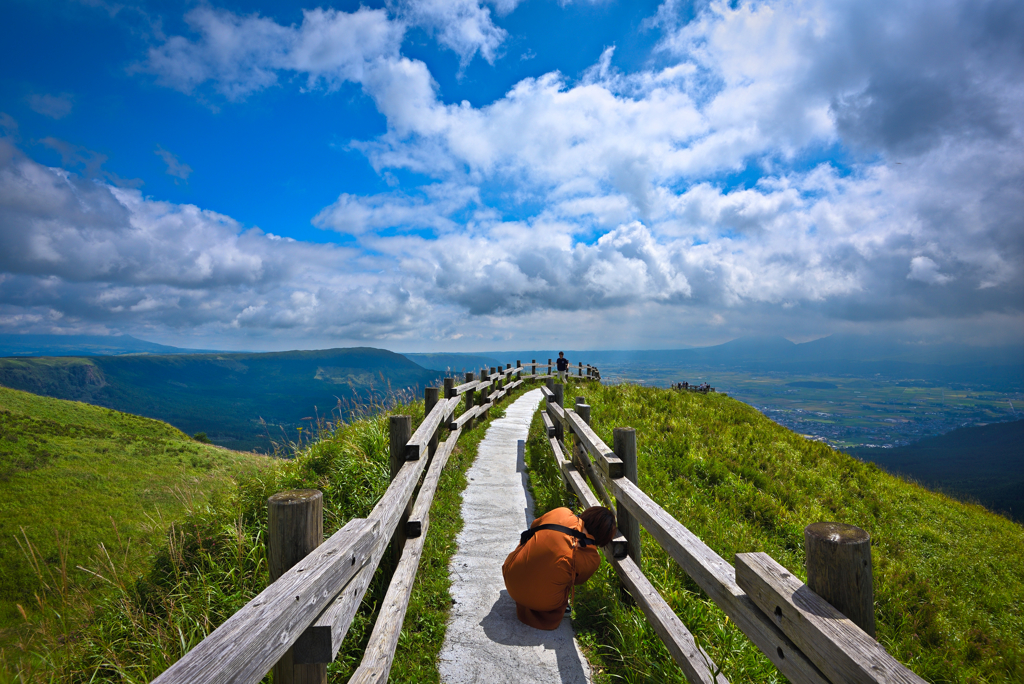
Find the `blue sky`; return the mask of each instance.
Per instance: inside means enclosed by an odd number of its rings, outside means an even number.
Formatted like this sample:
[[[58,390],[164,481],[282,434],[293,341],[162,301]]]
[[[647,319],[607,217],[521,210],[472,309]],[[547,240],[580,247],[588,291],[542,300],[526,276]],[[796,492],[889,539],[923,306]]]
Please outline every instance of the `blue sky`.
[[[411,351],[522,348],[553,344],[582,348],[658,348],[715,343],[741,335],[784,335],[798,341],[837,332],[881,333],[916,339],[998,344],[1024,341],[1024,116],[1024,9],[1019,2],[812,0],[781,2],[591,2],[420,0],[303,6],[269,2],[35,2],[4,0],[0,39],[0,332],[123,333],[183,346],[249,349],[304,348],[361,344]]]

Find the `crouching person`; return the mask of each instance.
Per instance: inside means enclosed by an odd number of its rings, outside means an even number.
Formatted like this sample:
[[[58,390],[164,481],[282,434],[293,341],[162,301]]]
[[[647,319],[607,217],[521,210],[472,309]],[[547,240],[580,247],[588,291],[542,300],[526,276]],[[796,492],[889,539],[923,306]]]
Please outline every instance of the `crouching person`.
[[[518,546],[506,559],[502,568],[505,584],[509,594],[516,603],[518,620],[541,630],[553,630],[558,627],[565,613],[575,586],[585,583],[599,567],[600,557],[596,547],[607,545],[616,534],[614,516],[607,508],[596,506],[586,510],[578,517],[568,508],[557,508],[534,520],[530,529],[523,532]]]

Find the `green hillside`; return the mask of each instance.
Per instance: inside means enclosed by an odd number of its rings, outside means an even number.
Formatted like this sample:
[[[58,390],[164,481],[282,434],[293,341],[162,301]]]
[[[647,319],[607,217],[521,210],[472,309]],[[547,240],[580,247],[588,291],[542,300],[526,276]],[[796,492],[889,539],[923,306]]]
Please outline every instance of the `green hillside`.
[[[765,551],[804,580],[803,527],[815,521],[838,521],[857,525],[871,532],[878,639],[892,654],[930,682],[1021,682],[1024,672],[1024,528],[977,505],[964,504],[905,481],[817,442],[809,441],[767,419],[752,407],[727,397],[624,385],[605,387],[590,385],[565,392],[567,405],[579,393],[592,405],[592,423],[599,436],[611,445],[613,428],[625,425],[637,429],[640,487],[730,563],[737,552]],[[606,565],[577,595],[580,604],[575,625],[593,663],[613,681],[644,682],[680,682],[684,680],[639,610],[621,603],[613,571]],[[731,682],[766,682],[780,679],[774,667],[725,617],[646,532],[642,536],[644,570]],[[527,457],[539,512],[567,503],[564,486],[557,474],[539,415],[532,426]]]
[[[117,569],[138,566],[152,551],[153,545],[162,546],[168,525],[180,516],[188,502],[205,500],[212,491],[230,482],[238,474],[266,463],[271,459],[198,443],[166,423],[80,403],[58,400],[0,387],[0,628],[0,640],[5,660],[18,660],[32,643],[45,618],[90,604],[108,583],[88,570],[110,579],[111,561]]]
[[[343,413],[361,403],[408,388],[416,393],[439,376],[396,353],[367,347],[328,350],[249,354],[196,354],[0,359],[0,385],[63,399],[77,400],[166,421],[189,434],[205,432],[214,443],[234,449],[271,451],[271,441],[292,441],[298,437],[297,427],[309,427],[311,418],[330,414],[340,407]]]
[[[641,487],[726,559],[741,551],[765,551],[803,578],[803,526],[820,519],[858,524],[872,533],[878,637],[889,651],[931,682],[1018,682],[1024,675],[1024,528],[977,506],[959,503],[784,429],[745,404],[726,397],[629,386],[566,388],[567,403],[583,394],[592,406],[594,429],[609,444],[613,427],[630,425],[638,430]],[[315,487],[324,491],[325,534],[368,512],[387,485],[387,417],[383,414],[337,426],[290,461],[278,461],[208,505],[192,505],[140,582],[126,583],[97,606],[91,622],[49,653],[52,677],[58,681],[148,681],[266,586],[264,542],[266,496],[286,488]],[[486,423],[464,435],[444,474],[431,515],[431,529],[396,655],[391,681],[437,681],[436,661],[449,604],[447,565],[459,526],[460,493]],[[638,610],[626,601],[606,563],[586,586],[577,588],[575,626],[599,682],[683,682],[681,673]],[[783,681],[776,670],[699,590],[649,536],[643,536],[643,569],[733,683]],[[568,503],[537,414],[527,447],[527,459],[538,512]],[[360,659],[389,571],[379,570],[337,662],[329,667],[329,681],[344,682]],[[422,419],[422,402],[394,409]]]

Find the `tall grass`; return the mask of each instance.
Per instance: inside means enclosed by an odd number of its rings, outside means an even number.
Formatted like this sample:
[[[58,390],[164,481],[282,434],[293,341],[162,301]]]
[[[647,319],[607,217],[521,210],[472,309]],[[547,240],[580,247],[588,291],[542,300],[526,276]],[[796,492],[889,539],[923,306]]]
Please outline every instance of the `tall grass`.
[[[640,488],[729,562],[737,552],[765,551],[804,580],[803,528],[812,521],[833,520],[855,524],[871,532],[878,638],[889,652],[927,680],[937,682],[1020,682],[1024,676],[1024,528],[975,505],[963,504],[890,475],[817,442],[808,441],[775,424],[749,406],[720,395],[704,395],[628,385],[588,386],[566,390],[566,400],[583,393],[592,407],[592,425],[602,440],[611,445],[613,427],[629,426],[637,429]],[[576,628],[603,681],[652,682],[685,681],[636,607],[621,599],[613,571],[607,565],[578,593]],[[643,570],[732,682],[779,681],[782,676],[646,533],[642,534]],[[527,456],[539,512],[571,501],[557,473],[538,417],[532,427]]]

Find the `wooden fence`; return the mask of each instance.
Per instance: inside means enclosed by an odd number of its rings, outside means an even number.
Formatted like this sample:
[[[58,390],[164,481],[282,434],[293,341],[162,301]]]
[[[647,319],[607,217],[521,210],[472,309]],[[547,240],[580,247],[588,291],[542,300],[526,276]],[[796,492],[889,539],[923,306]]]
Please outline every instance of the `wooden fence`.
[[[619,530],[625,534],[628,553],[623,559],[612,549],[604,549],[605,556],[690,682],[725,684],[727,680],[641,571],[639,531],[641,525],[764,654],[794,683],[897,682],[924,683],[922,679],[898,662],[873,637],[874,630],[869,537],[855,526],[816,522],[804,531],[808,554],[808,579],[813,591],[765,553],[736,554],[734,568],[637,487],[636,433],[628,427],[613,430],[614,449],[609,448],[590,427],[590,408],[579,396],[573,410],[565,408],[560,384],[543,388],[547,402],[544,418],[553,455],[567,484],[585,507],[616,503]],[[570,458],[565,443],[566,433],[574,436]],[[588,476],[598,495],[587,485]]]
[[[429,525],[429,510],[442,471],[462,432],[487,417],[491,408],[528,379],[549,377],[553,366],[549,358],[546,373],[536,372],[546,366],[533,361],[528,369],[522,363],[465,374],[465,382],[456,386],[452,378],[445,379],[443,398],[436,387],[425,391],[425,418],[413,433],[409,416],[390,417],[391,484],[366,519],[352,519],[322,544],[322,497],[313,490],[280,493],[268,500],[268,554],[272,583],[156,679],[158,684],[257,683],[273,668],[276,682],[326,682],[326,664],[334,660],[376,570],[390,543],[397,563],[361,663],[349,682],[358,683],[387,681]],[[595,380],[600,378],[599,369],[581,363],[574,367],[577,379]],[[444,442],[438,442],[445,429],[449,433]]]

